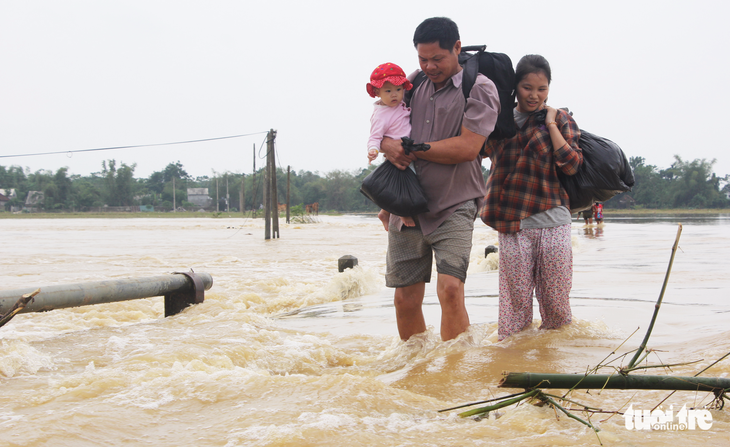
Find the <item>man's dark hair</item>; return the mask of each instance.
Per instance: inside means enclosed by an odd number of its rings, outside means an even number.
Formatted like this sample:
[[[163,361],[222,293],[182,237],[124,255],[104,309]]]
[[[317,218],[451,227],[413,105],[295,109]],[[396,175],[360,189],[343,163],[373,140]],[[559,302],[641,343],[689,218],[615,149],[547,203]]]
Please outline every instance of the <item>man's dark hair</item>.
[[[516,81],[515,86],[524,78],[529,74],[534,73],[538,74],[542,73],[547,79],[549,85],[551,81],[551,69],[549,63],[543,56],[535,54],[530,54],[521,58],[516,67],[515,74]]]
[[[415,48],[419,43],[427,44],[435,42],[439,43],[440,48],[450,51],[452,51],[456,43],[460,39],[458,27],[451,19],[444,17],[434,17],[424,20],[416,29],[414,35],[413,41]]]

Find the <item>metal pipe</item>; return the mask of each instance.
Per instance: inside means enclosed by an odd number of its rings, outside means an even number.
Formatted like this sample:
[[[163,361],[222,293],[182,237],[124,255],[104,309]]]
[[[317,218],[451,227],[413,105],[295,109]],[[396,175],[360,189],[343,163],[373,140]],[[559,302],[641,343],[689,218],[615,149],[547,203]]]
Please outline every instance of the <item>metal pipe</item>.
[[[109,280],[76,284],[44,286],[40,288],[40,292],[19,313],[50,311],[49,310],[146,298],[160,296],[165,296],[166,302],[166,316],[176,313],[191,304],[203,302],[203,291],[211,288],[213,283],[212,276],[206,273],[177,272],[172,274],[150,277]],[[39,287],[34,287],[12,290],[0,290],[0,315],[4,315],[10,311],[18,300],[25,294],[31,293]],[[180,301],[184,301],[177,311],[171,313],[167,312],[167,301]]]

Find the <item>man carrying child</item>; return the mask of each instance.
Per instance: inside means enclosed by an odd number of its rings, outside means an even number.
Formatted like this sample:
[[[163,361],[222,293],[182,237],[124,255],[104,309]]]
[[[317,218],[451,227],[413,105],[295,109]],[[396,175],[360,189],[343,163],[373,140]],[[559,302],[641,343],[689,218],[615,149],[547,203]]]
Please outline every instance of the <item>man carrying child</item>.
[[[405,155],[400,140],[385,138],[381,144],[381,150],[389,161],[401,169],[406,169],[414,160],[419,180],[428,199],[428,212],[415,216],[416,227],[405,227],[397,216],[390,217],[387,261],[386,286],[396,288],[394,301],[399,334],[403,341],[426,330],[422,307],[426,283],[430,281],[434,253],[437,267],[437,292],[442,312],[440,332],[443,340],[453,339],[470,327],[464,300],[464,283],[471,253],[473,226],[485,193],[485,184],[482,176],[480,150],[495,126],[500,108],[499,96],[493,82],[480,73],[466,101],[462,92],[463,71],[458,61],[461,45],[457,24],[447,18],[437,17],[425,20],[416,29],[413,41],[418,54],[419,64],[427,79],[414,90],[410,103],[412,131],[411,138],[417,143],[428,143],[432,148],[426,152],[415,152]]]

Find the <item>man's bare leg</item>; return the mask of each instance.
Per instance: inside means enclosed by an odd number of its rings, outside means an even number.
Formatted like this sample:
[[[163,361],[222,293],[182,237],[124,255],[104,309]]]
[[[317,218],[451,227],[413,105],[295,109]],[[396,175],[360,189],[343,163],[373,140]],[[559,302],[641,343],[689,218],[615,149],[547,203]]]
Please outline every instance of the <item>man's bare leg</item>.
[[[424,298],[425,288],[425,283],[421,282],[413,285],[401,288],[396,288],[395,292],[394,303],[396,311],[396,316],[399,334],[402,340],[407,340],[413,335],[426,331],[426,327],[422,309],[422,303]]]
[[[448,275],[439,273],[437,283],[437,292],[442,311],[441,326],[441,336],[444,341],[453,339],[467,330],[470,324],[468,314],[465,306],[464,287],[464,283],[458,278]]]

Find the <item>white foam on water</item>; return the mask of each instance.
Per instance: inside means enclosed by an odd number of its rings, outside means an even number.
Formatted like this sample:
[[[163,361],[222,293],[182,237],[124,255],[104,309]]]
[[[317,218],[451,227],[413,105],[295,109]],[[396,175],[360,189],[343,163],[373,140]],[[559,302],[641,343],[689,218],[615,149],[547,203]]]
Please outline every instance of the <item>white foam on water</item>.
[[[49,370],[55,369],[55,364],[51,355],[47,354],[25,342],[18,340],[2,340],[0,343],[0,374],[6,378],[25,375],[33,375],[42,369]]]

